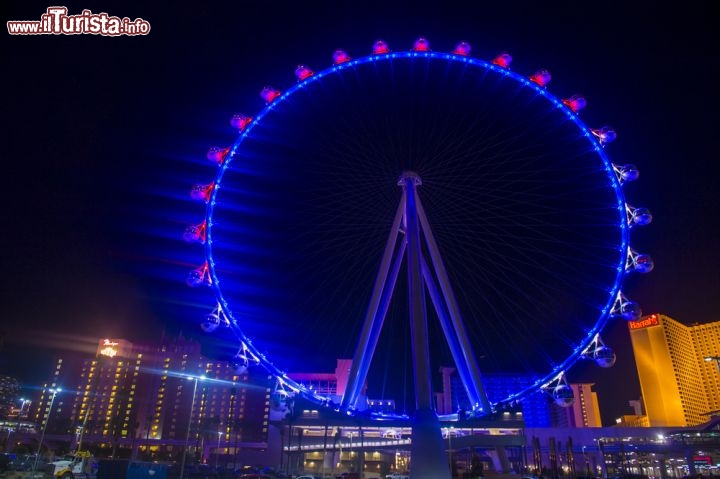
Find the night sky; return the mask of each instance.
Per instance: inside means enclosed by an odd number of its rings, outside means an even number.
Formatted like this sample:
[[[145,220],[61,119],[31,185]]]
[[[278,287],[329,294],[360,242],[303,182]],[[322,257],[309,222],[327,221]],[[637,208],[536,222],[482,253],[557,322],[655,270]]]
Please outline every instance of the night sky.
[[[720,285],[717,211],[720,195],[716,149],[718,125],[715,86],[720,75],[719,43],[711,31],[710,2],[691,2],[668,9],[655,2],[482,2],[481,7],[459,3],[263,2],[187,3],[93,2],[64,4],[72,15],[84,10],[149,21],[152,31],[146,36],[112,38],[93,35],[3,36],[3,98],[3,272],[0,307],[4,342],[0,355],[0,372],[19,377],[27,388],[38,385],[50,370],[50,351],[68,349],[92,352],[99,337],[157,341],[162,333],[202,338],[196,320],[208,306],[201,296],[184,285],[185,274],[196,265],[174,252],[189,214],[177,209],[192,184],[212,178],[203,158],[209,145],[230,143],[234,138],[227,119],[236,112],[255,113],[264,106],[257,93],[265,84],[292,85],[294,67],[303,62],[317,69],[330,65],[332,51],[341,47],[357,58],[368,53],[374,41],[381,38],[398,51],[408,49],[417,36],[426,36],[437,50],[450,50],[461,39],[473,45],[473,55],[488,60],[503,50],[514,55],[513,70],[529,74],[542,67],[553,73],[552,91],[583,94],[590,103],[582,118],[592,127],[611,124],[619,134],[609,153],[615,163],[636,163],[642,176],[625,190],[633,205],[651,208],[655,222],[633,235],[633,247],[652,256],[657,266],[651,274],[630,278],[623,291],[648,313],[663,313],[686,324],[720,320]],[[631,411],[626,402],[640,396],[625,324],[612,322],[603,337],[620,356],[614,369],[578,368],[573,378],[597,383],[604,423]],[[38,20],[51,4],[12,2],[4,4],[3,20]]]

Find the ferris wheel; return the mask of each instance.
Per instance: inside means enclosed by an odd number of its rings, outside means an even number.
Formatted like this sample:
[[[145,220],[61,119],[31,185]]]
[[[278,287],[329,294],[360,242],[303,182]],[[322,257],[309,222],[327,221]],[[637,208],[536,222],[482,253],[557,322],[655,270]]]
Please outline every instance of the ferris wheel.
[[[620,290],[627,274],[653,270],[652,259],[629,246],[631,229],[651,222],[650,211],[626,203],[623,186],[639,176],[635,165],[612,163],[605,149],[617,136],[611,127],[588,128],[580,117],[587,101],[580,95],[557,97],[548,88],[552,75],[545,69],[526,76],[511,70],[512,56],[502,53],[489,62],[470,56],[471,46],[461,42],[449,53],[433,51],[422,37],[408,51],[393,51],[379,40],[367,56],[353,58],[341,49],[334,52],[332,65],[317,72],[302,64],[295,69],[296,82],[283,90],[266,85],[259,94],[263,103],[256,114],[236,114],[230,121],[237,134],[230,147],[211,147],[206,157],[218,167],[213,180],[193,187],[190,196],[206,204],[204,220],[186,229],[184,239],[203,244],[206,261],[189,273],[188,285],[211,287],[216,305],[202,322],[204,331],[228,330],[237,341],[236,366],[241,369],[260,364],[277,379],[278,390],[351,415],[361,413],[366,384],[381,376],[385,382],[373,393],[379,395],[388,383],[414,383],[415,410],[432,410],[432,383],[437,367],[452,364],[457,370],[468,400],[468,414],[486,415],[538,391],[549,393],[560,406],[573,401],[565,373],[579,360],[592,360],[604,368],[614,365],[616,355],[599,334],[610,319],[637,320],[641,309]],[[328,366],[323,359],[353,358],[345,392],[339,398],[292,379],[288,371],[309,371]],[[487,386],[498,373],[512,373],[521,378],[511,390],[492,393]]]

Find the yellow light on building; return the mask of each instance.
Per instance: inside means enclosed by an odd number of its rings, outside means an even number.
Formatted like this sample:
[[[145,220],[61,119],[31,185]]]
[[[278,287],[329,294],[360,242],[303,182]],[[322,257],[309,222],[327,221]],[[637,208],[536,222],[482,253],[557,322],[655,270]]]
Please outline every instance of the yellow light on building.
[[[706,362],[704,358],[716,355],[720,350],[720,322],[690,325],[683,324],[665,315],[653,314],[636,321],[629,321],[628,325],[649,426],[655,427],[676,426],[691,426],[701,424],[707,421],[709,413],[720,409],[720,376],[714,364]]]

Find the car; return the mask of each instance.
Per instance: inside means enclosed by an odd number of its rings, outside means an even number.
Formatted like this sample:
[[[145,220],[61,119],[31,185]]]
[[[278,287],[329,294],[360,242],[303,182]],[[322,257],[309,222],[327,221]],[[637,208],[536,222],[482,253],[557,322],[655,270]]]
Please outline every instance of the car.
[[[266,474],[254,473],[250,473],[248,474],[243,474],[237,477],[237,479],[272,479],[271,476],[265,475]]]
[[[218,471],[210,466],[206,464],[200,464],[193,467],[190,467],[188,473],[190,479],[209,479],[218,477]]]
[[[302,475],[295,477],[295,479],[316,479],[316,477],[311,475]]]
[[[280,471],[276,471],[273,467],[267,466],[258,471],[259,473],[264,474],[271,477],[273,479],[284,479],[292,477]]]
[[[35,454],[27,454],[25,455],[17,455],[15,459],[10,462],[9,466],[9,470],[16,471],[30,471],[34,466],[39,470],[44,469],[46,461],[47,462],[45,458],[41,458],[37,459]]]

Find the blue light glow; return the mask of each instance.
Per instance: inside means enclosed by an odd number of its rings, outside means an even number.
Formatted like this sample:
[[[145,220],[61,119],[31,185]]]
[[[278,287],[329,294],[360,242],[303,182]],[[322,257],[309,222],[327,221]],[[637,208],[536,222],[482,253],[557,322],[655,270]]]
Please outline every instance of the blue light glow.
[[[303,386],[289,379],[286,374],[267,359],[245,335],[221,289],[213,253],[213,239],[214,213],[219,204],[216,200],[225,176],[232,166],[242,144],[262,122],[266,115],[282,110],[283,104],[292,99],[297,92],[308,90],[310,86],[327,76],[340,75],[364,64],[387,62],[403,59],[430,59],[434,62],[465,64],[514,82],[522,88],[531,90],[539,97],[549,102],[548,109],[559,109],[563,111],[567,120],[571,121],[603,163],[605,171],[616,197],[618,214],[616,226],[620,232],[620,259],[616,267],[617,273],[613,286],[608,290],[607,301],[600,309],[600,315],[582,342],[573,349],[573,353],[528,387],[509,396],[507,400],[518,399],[555,379],[575,363],[582,352],[607,323],[610,311],[619,294],[625,271],[625,260],[629,247],[629,230],[625,200],[619,179],[615,174],[602,146],[576,114],[545,88],[512,71],[475,58],[444,53],[408,51],[372,55],[355,59],[329,67],[290,87],[258,113],[236,139],[224,164],[220,166],[214,181],[216,186],[212,192],[206,209],[207,235],[205,254],[209,264],[212,287],[225,314],[231,322],[235,334],[273,375],[282,377],[289,387],[300,392],[304,396],[319,404],[325,399]],[[226,268],[230,265],[221,265]]]

